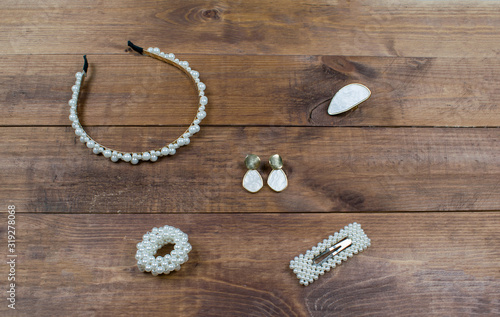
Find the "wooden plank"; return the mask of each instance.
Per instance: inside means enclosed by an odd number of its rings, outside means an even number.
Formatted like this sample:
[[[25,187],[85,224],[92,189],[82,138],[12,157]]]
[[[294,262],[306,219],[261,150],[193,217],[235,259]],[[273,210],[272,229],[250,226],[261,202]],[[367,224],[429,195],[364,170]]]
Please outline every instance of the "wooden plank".
[[[136,209],[139,214],[119,215],[66,214],[60,215],[17,213],[17,253],[16,280],[17,312],[30,316],[68,315],[143,315],[149,313],[173,316],[341,316],[464,315],[472,316],[497,315],[500,311],[500,273],[498,260],[500,256],[499,213],[459,213],[303,214],[182,214],[144,214],[142,209]],[[301,286],[288,266],[290,260],[353,221],[360,223],[372,242],[372,246],[325,275],[308,287]],[[170,275],[156,277],[138,271],[134,259],[136,245],[147,231],[166,224],[174,226],[186,232],[193,247],[189,260],[180,271]],[[0,313],[5,315],[9,308],[1,304]],[[0,226],[1,236],[6,237],[6,226]],[[4,273],[9,269],[3,260],[0,267]]]
[[[3,0],[0,12],[0,155],[2,217],[6,219],[6,205],[16,205],[16,278],[17,314],[25,316],[124,315],[219,316],[500,316],[500,168],[499,53],[500,1],[289,0],[253,1],[115,1]],[[195,114],[197,98],[190,81],[177,69],[128,51],[126,40],[174,52],[201,73],[210,100],[202,131],[174,156],[133,166],[122,162],[116,164],[91,154],[77,139],[69,126],[67,102],[75,72],[82,68],[82,54],[89,54],[90,70],[82,98],[81,119],[91,135],[107,146],[134,151],[158,148],[179,135]],[[305,289],[288,268],[289,260],[354,220],[362,224],[373,245]],[[181,271],[161,278],[138,272],[134,261],[135,245],[150,228],[167,224],[178,227],[189,234],[193,250]],[[242,161],[247,153],[259,154],[263,162],[260,171],[265,181],[271,170],[266,160],[273,153],[281,154],[290,185],[283,193],[274,193],[266,186],[257,194],[249,194],[240,185],[246,169]],[[330,99],[343,85],[360,81],[372,90],[373,96],[356,110],[334,118],[325,113]],[[6,301],[0,308],[0,316],[11,313]],[[7,224],[0,226],[0,236],[7,237]],[[8,263],[1,261],[0,270],[9,272]]]
[[[61,54],[108,53],[114,49],[122,47],[126,40],[137,40],[152,46],[167,47],[178,53],[223,54],[341,55],[374,56],[417,56],[496,57],[498,53],[500,18],[500,4],[495,1],[411,1],[397,2],[389,0],[317,1],[308,0],[250,1],[238,2],[216,1],[130,1],[112,0],[97,4],[91,1],[68,1],[63,4],[55,0],[39,2],[25,1],[4,1],[0,16],[2,26],[0,54]]]
[[[319,56],[285,56],[183,55],[193,67],[201,72],[203,81],[208,85],[207,94],[209,98],[208,115],[204,125],[247,125],[354,126],[497,126],[500,121],[500,91],[495,83],[499,81],[500,65],[496,59],[472,59],[438,58],[434,59]],[[197,102],[196,93],[190,81],[176,68],[136,54],[126,53],[122,55],[89,55],[90,67],[88,79],[82,90],[81,120],[88,125],[187,125],[194,117]],[[0,125],[69,125],[67,100],[71,98],[71,87],[74,82],[74,73],[81,69],[83,62],[82,56],[12,56],[0,56]],[[340,116],[328,116],[326,109],[334,93],[343,86],[353,82],[363,83],[372,90],[372,97],[356,110]]]
[[[134,167],[125,162],[115,163],[94,154],[76,139],[72,128],[52,127],[1,127],[0,163],[4,172],[0,189],[0,201],[9,201],[18,205],[22,211],[37,212],[134,212],[140,206],[142,212],[241,212],[366,211],[500,210],[499,194],[500,182],[500,129],[406,128],[369,128],[207,127],[194,137],[190,145],[180,149],[175,156],[163,158],[157,163],[144,162]],[[120,149],[143,150],[161,146],[183,132],[183,128],[145,127],[92,127],[87,132],[102,144]],[[270,171],[267,161],[270,155],[278,152],[284,159],[284,169],[289,179],[289,187],[281,193],[276,193],[267,187],[254,196],[241,187],[242,178],[246,170],[242,160],[249,153],[255,153],[262,158],[261,171],[265,180]]]

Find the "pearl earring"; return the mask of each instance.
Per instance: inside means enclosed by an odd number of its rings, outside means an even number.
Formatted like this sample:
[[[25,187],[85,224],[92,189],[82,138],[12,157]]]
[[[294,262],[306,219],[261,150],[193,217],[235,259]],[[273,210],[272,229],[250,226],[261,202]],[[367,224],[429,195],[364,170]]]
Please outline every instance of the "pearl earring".
[[[248,191],[252,193],[258,192],[263,186],[263,180],[259,172],[256,170],[260,164],[260,159],[257,155],[253,154],[248,154],[245,159],[245,164],[248,170],[244,176],[242,183],[242,186]]]
[[[281,156],[277,154],[275,154],[270,157],[269,162],[273,170],[271,172],[268,178],[267,183],[273,191],[279,192],[283,191],[288,185],[287,177],[282,169],[283,163]]]

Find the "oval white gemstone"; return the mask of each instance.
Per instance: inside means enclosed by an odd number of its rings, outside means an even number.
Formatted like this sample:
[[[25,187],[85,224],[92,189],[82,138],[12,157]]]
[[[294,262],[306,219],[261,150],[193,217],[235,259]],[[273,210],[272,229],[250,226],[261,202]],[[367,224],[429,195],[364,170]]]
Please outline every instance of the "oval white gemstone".
[[[263,186],[263,181],[261,176],[257,170],[248,170],[244,176],[242,184],[244,188],[250,192],[254,193],[259,191]]]
[[[370,90],[365,86],[361,84],[353,83],[355,84],[350,84],[343,87],[336,93],[332,99],[328,109],[328,115],[334,115],[339,114],[349,110],[353,108],[369,98],[371,94]]]
[[[279,169],[277,170],[272,170],[268,178],[267,182],[268,184],[274,191],[279,192],[285,189],[288,185],[288,183],[286,175],[283,170]]]

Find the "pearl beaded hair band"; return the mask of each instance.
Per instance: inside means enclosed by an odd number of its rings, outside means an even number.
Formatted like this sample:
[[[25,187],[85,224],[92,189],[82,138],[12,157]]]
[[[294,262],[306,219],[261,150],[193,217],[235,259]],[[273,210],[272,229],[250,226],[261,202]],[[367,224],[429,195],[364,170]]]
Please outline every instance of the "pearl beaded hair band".
[[[72,88],[73,94],[69,102],[70,110],[70,114],[69,118],[72,122],[72,126],[75,130],[75,134],[80,137],[80,141],[86,144],[87,147],[93,149],[93,154],[98,154],[102,153],[104,157],[109,158],[114,162],[121,160],[135,164],[141,161],[157,161],[158,157],[172,155],[176,154],[176,149],[190,143],[190,137],[200,131],[200,123],[206,116],[205,107],[208,103],[208,99],[204,93],[206,86],[199,78],[199,72],[192,70],[187,61],[180,61],[174,54],[161,52],[159,48],[149,48],[145,50],[129,41],[128,44],[133,50],[141,54],[149,56],[177,67],[189,76],[193,81],[198,90],[199,100],[199,106],[198,111],[194,119],[186,131],[174,141],[164,147],[140,153],[125,152],[111,149],[98,143],[89,136],[80,124],[77,112],[78,99],[81,85],[87,73],[88,65],[86,56],[84,56],[84,64],[83,71],[75,73],[76,81]]]

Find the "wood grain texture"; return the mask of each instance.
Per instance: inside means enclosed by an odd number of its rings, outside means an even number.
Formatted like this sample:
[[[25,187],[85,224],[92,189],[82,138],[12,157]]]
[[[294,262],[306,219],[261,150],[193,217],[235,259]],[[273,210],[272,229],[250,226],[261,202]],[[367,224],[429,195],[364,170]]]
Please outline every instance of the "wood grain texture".
[[[113,163],[108,159],[94,154],[76,139],[72,128],[52,127],[21,128],[5,127],[0,129],[4,136],[0,145],[0,163],[3,167],[4,179],[0,186],[0,200],[11,200],[19,205],[20,210],[32,212],[71,212],[84,210],[88,212],[236,212],[375,211],[499,210],[500,183],[500,133],[499,129],[404,128],[343,128],[243,127],[205,128],[193,138],[189,146],[179,149],[177,154],[154,163],[146,162],[133,166],[126,162]],[[102,144],[120,149],[144,150],[161,146],[183,132],[182,128],[146,127],[92,127],[87,132]],[[258,154],[264,162],[274,153],[279,153],[284,159],[284,170],[288,175],[289,187],[280,194],[273,192],[266,186],[257,196],[246,192],[241,184],[246,168],[243,162],[248,153]],[[267,162],[259,169],[265,180],[271,169]]]
[[[209,1],[195,0],[110,0],[106,1],[4,0],[0,8],[0,213],[6,219],[5,206],[16,205],[17,311],[9,311],[6,299],[0,307],[0,315],[37,316],[461,316],[500,316],[500,83],[500,1],[287,0]],[[90,134],[105,145],[129,151],[140,151],[159,147],[176,138],[195,116],[197,97],[189,80],[178,69],[127,50],[127,39],[143,47],[156,46],[189,62],[207,85],[208,115],[199,134],[175,156],[133,166],[97,157],[77,141],[68,120],[70,89],[87,53],[90,64],[89,75],[82,92],[80,118]],[[373,246],[304,289],[288,267],[289,260],[354,220],[362,224]],[[167,224],[179,227],[189,235],[194,250],[180,272],[158,277],[137,272],[134,257],[136,244],[150,228]],[[274,153],[282,155],[290,186],[279,195],[266,186],[257,194],[247,193],[240,184],[246,169],[242,161],[247,153],[258,154],[264,163]],[[358,81],[372,90],[372,97],[355,110],[333,118],[326,113],[330,98],[343,86]],[[6,223],[0,226],[5,260]],[[271,168],[265,163],[259,170],[266,180]],[[0,291],[7,291],[7,278],[0,279]],[[8,272],[6,261],[0,261],[0,272]]]
[[[207,84],[209,101],[205,125],[341,126],[499,126],[500,114],[499,64],[497,59],[344,57],[340,56],[285,56],[183,55],[192,67],[200,71],[202,80]],[[144,56],[130,53],[115,55],[92,55],[88,57],[90,63],[89,76],[82,89],[81,120],[88,125],[188,125],[195,115],[197,102],[196,93],[189,79],[176,68]],[[74,73],[80,70],[83,64],[82,56],[48,55],[10,55],[0,57],[0,125],[68,125],[69,108],[67,102],[71,97],[71,87],[74,82]],[[345,85],[353,82],[363,83],[371,89],[373,95],[355,111],[334,117],[327,115],[327,107],[335,92]],[[115,50],[120,53],[126,48],[123,41],[121,50]]]
[[[79,315],[119,315],[140,316],[146,312],[156,315],[183,316],[342,316],[460,315],[477,316],[500,314],[500,274],[497,261],[500,256],[499,213],[351,214],[276,214],[150,215],[144,214],[122,215],[67,214],[63,215],[18,214],[18,308],[26,316]],[[349,223],[358,221],[372,241],[372,246],[325,275],[309,287],[301,287],[288,265],[290,260]],[[157,277],[139,272],[135,264],[136,243],[153,227],[167,224],[175,226],[187,233],[193,248],[188,261],[179,272]],[[5,226],[0,226],[2,242],[5,238]],[[0,313],[7,313],[5,305],[0,305]],[[2,261],[0,268],[5,272],[6,264]]]
[[[0,17],[2,24],[0,54],[60,54],[109,53],[109,47],[120,48],[126,40],[140,40],[152,46],[167,47],[179,53],[286,55],[306,54],[319,55],[406,56],[434,57],[439,56],[497,57],[499,52],[500,3],[493,1],[423,1],[361,0],[345,1],[341,0],[325,1],[321,0],[231,1],[153,1],[115,0],[98,3],[94,1],[75,1],[62,3],[54,0],[40,2],[31,0],[17,1],[3,1]]]

